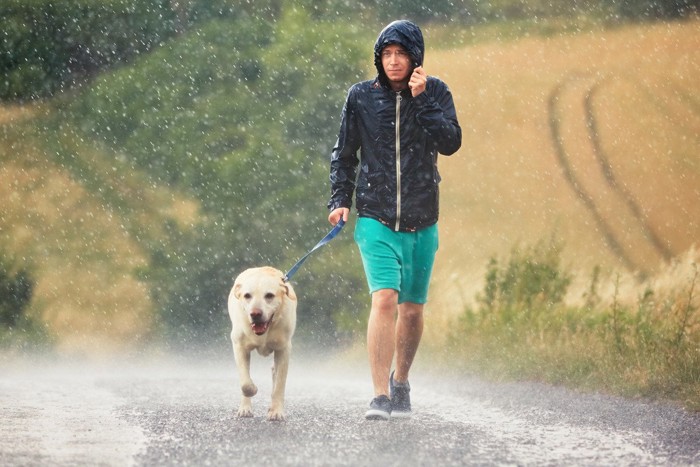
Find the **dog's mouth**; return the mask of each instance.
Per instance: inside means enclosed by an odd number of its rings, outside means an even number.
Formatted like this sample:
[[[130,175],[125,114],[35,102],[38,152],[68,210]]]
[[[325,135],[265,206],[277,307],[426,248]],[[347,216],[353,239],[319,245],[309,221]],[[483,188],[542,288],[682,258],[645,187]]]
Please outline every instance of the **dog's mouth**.
[[[274,313],[267,322],[259,321],[253,321],[251,324],[251,328],[254,333],[259,336],[265,334],[265,333],[268,329],[273,317],[274,317]]]

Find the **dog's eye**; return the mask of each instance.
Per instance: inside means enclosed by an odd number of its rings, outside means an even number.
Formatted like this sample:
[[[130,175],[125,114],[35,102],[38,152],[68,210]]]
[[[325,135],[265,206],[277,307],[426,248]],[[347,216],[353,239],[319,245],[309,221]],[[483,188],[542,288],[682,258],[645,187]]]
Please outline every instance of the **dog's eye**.
[[[250,293],[245,293],[244,295],[244,299],[249,300],[253,297],[252,296]]]
[[[275,295],[272,293],[269,292],[265,294],[265,299],[269,301],[273,299],[274,299]]]

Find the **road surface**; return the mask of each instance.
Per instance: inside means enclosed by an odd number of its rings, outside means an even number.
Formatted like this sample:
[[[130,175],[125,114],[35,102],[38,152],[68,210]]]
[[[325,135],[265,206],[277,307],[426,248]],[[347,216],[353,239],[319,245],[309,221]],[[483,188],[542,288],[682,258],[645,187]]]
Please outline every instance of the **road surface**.
[[[129,358],[99,363],[28,359],[0,362],[0,466],[55,466],[246,465],[361,466],[384,465],[408,466],[461,465],[700,465],[700,415],[668,404],[581,393],[541,384],[527,383],[497,384],[423,365],[412,372],[412,396],[415,415],[411,420],[367,421],[362,418],[372,391],[364,361],[344,361],[325,356],[312,358],[294,354],[287,387],[287,421],[270,423],[265,418],[270,391],[270,358],[253,357],[253,376],[260,390],[254,401],[255,418],[235,418],[239,394],[233,359]]]

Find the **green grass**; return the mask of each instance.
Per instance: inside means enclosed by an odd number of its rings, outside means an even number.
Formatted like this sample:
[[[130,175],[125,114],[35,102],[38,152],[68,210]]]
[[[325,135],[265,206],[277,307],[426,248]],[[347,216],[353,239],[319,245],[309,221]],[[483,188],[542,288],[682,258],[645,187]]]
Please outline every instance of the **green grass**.
[[[562,298],[566,293],[568,272],[559,267],[557,246],[539,244],[532,248],[514,251],[507,262],[491,261],[485,288],[479,296],[476,305],[465,310],[449,341],[459,352],[462,368],[496,379],[535,380],[588,390],[602,391],[632,397],[674,400],[693,410],[700,410],[700,314],[698,310],[698,267],[692,258],[675,267],[683,270],[684,282],[678,281],[669,289],[659,280],[636,284],[636,301],[623,301],[619,276],[613,278],[613,297],[598,297],[599,278],[594,277],[586,300],[579,306],[567,305]]]

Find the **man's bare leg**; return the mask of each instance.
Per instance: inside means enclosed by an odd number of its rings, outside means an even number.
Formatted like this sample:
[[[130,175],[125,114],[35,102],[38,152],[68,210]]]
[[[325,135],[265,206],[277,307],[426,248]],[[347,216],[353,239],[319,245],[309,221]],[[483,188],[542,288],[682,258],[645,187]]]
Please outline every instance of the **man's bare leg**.
[[[408,302],[398,305],[398,319],[397,317],[395,340],[396,344],[396,368],[394,374],[394,381],[402,383],[407,381],[409,376],[409,372],[418,348],[423,332],[423,313],[424,305]]]
[[[389,376],[394,355],[395,343],[395,315],[397,310],[398,292],[392,289],[382,289],[372,293],[372,306],[368,322],[367,339],[367,345],[371,372],[374,389],[375,397],[382,395],[388,396]]]

